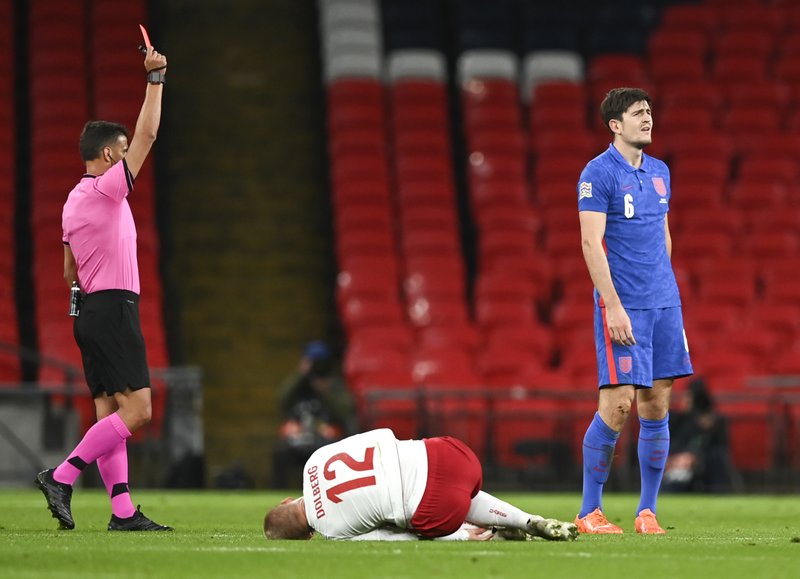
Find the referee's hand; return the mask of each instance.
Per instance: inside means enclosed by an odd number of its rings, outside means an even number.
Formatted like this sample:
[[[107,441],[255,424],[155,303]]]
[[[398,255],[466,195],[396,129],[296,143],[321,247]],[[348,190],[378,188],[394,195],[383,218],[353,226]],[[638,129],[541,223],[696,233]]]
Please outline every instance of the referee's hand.
[[[158,69],[162,71],[162,73],[166,73],[167,61],[166,56],[157,52],[152,46],[148,46],[144,61],[144,66],[147,72]]]

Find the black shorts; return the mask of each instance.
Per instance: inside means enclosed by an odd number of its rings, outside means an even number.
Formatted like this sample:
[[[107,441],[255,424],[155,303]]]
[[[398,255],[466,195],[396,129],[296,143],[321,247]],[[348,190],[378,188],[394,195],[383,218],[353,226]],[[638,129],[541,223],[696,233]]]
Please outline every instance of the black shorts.
[[[106,394],[110,396],[117,392],[123,392],[128,388],[135,390],[150,386],[149,370],[147,365],[145,344],[141,330],[139,312],[139,295],[125,290],[104,290],[85,295],[79,316],[75,320],[73,329],[76,342],[81,352],[85,376],[93,398]]]

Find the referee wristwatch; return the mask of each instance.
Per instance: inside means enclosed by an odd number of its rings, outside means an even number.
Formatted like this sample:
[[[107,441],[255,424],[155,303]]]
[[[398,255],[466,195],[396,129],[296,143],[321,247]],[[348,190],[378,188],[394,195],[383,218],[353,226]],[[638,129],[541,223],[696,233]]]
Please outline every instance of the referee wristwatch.
[[[165,84],[166,82],[165,76],[162,70],[152,70],[147,73],[147,82],[150,84]]]

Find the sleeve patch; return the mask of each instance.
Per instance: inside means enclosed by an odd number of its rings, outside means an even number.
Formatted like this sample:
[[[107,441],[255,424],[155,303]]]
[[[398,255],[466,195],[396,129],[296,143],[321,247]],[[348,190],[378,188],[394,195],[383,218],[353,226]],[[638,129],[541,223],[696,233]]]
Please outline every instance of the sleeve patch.
[[[579,188],[579,199],[588,198],[592,198],[592,182],[581,182]]]

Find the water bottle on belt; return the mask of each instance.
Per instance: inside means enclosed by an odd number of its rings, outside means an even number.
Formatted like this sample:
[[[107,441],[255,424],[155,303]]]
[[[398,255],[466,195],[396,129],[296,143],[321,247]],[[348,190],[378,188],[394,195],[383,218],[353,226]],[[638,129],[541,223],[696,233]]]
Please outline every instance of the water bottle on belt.
[[[70,291],[70,299],[69,316],[74,317],[78,317],[80,312],[81,300],[81,291],[78,284],[75,280],[72,284]]]

